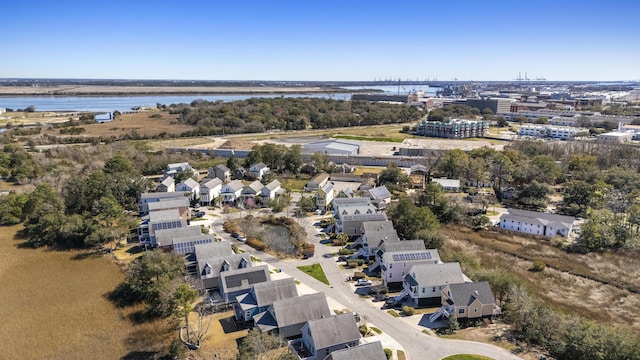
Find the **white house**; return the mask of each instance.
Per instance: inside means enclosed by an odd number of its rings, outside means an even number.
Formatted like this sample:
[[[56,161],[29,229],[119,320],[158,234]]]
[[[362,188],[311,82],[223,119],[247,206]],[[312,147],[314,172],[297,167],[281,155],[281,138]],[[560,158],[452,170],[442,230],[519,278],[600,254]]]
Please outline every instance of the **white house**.
[[[269,167],[265,164],[261,162],[253,164],[252,164],[249,169],[249,174],[260,180],[265,174],[269,172]]]
[[[266,203],[267,202],[275,199],[277,195],[285,191],[281,188],[281,183],[277,180],[273,180],[262,188],[261,193],[262,201]]]
[[[460,263],[455,262],[438,264],[430,263],[414,264],[408,271],[403,280],[403,292],[396,298],[403,298],[408,296],[413,306],[437,306],[441,304],[441,293],[446,286],[451,284],[464,283],[465,279],[459,264]]]
[[[377,187],[367,190],[367,193],[370,198],[372,202],[376,207],[380,209],[386,207],[391,201],[391,194],[387,188],[385,185]]]
[[[330,175],[329,174],[325,172],[321,172],[313,177],[313,178],[309,180],[305,186],[305,191],[316,191],[326,185],[330,177]]]
[[[320,188],[315,196],[315,204],[318,209],[325,211],[327,210],[329,205],[333,201],[334,197],[334,187],[333,183],[327,183]]]
[[[440,185],[441,185],[444,191],[459,192],[460,190],[460,180],[458,179],[436,178],[435,178],[431,180],[431,181]]]
[[[559,235],[567,238],[571,233],[577,221],[575,217],[532,211],[509,208],[507,213],[500,216],[500,228],[507,230],[516,231],[528,234],[537,235],[548,237]]]
[[[440,263],[440,258],[437,249],[429,249],[425,250],[401,251],[387,251],[382,255],[381,276],[384,285],[393,290],[397,290],[402,288],[405,275],[408,274],[410,269],[415,265],[424,264],[436,264]]]
[[[160,184],[156,187],[156,192],[175,192],[175,181],[173,177],[166,177],[166,178],[162,180]]]
[[[235,204],[240,198],[244,185],[240,180],[234,180],[222,186],[220,194],[222,198],[223,203],[230,204]]]
[[[199,198],[200,196],[200,186],[197,181],[196,181],[192,178],[188,178],[177,185],[176,186],[176,191],[187,191],[192,193],[191,198],[195,200]]]
[[[163,172],[163,178],[175,176],[177,173],[185,171],[191,171],[196,178],[200,177],[199,176],[199,172],[195,169],[187,162],[183,162],[179,163],[176,163],[168,164],[166,168]]]
[[[203,179],[200,185],[200,201],[201,205],[210,205],[215,202],[215,199],[220,195],[222,187],[222,180],[216,177],[212,179],[208,178]]]

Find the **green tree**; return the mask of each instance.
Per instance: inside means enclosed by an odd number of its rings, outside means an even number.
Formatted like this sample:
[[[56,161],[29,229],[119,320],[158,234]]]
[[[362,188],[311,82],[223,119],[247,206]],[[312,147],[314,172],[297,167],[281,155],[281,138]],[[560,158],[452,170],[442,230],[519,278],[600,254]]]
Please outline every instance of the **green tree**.
[[[409,239],[414,239],[420,230],[435,230],[440,226],[436,216],[432,213],[430,209],[426,207],[417,207],[410,198],[403,198],[398,202],[390,206],[387,211],[388,217],[392,220],[394,227],[397,231],[400,238]]]
[[[416,239],[422,240],[425,244],[425,248],[430,249],[441,249],[445,242],[445,238],[440,234],[436,231],[433,231],[429,229],[421,229],[416,234]]]
[[[129,159],[122,153],[118,153],[117,155],[109,159],[105,162],[104,169],[105,174],[123,173],[133,175],[135,175],[134,169]]]
[[[232,153],[230,157],[228,159],[226,164],[227,168],[229,168],[231,172],[235,171],[239,166],[240,168],[240,161],[235,154],[236,153]]]
[[[27,195],[22,193],[18,194],[14,192],[10,192],[8,195],[0,197],[0,225],[12,225],[17,224],[25,220],[24,212],[23,210],[25,205],[27,201]]]
[[[408,177],[397,165],[397,164],[392,162],[387,165],[386,169],[380,172],[378,180],[378,186],[384,185],[391,190],[398,190],[402,191],[406,186],[408,182]]]
[[[286,152],[284,156],[284,169],[290,173],[299,174],[301,168],[303,163],[302,156],[302,146],[297,144],[290,147]]]
[[[539,183],[533,180],[530,184],[524,186],[521,190],[516,199],[516,204],[521,207],[527,209],[536,210],[540,210],[545,209],[549,201],[549,195],[553,192],[549,186],[543,183]]]
[[[297,204],[300,209],[305,212],[311,212],[315,210],[315,204],[312,196],[302,196],[300,200],[299,200]]]
[[[448,150],[443,153],[438,162],[436,167],[438,172],[448,178],[455,179],[460,179],[468,168],[469,158],[467,154],[463,151],[459,149],[452,150]]]

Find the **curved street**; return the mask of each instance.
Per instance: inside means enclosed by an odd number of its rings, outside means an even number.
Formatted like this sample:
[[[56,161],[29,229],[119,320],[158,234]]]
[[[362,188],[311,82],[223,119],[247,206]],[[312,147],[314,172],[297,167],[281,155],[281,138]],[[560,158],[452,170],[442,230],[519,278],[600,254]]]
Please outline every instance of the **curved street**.
[[[396,318],[388,314],[373,303],[367,300],[356,293],[352,284],[346,281],[346,274],[340,268],[334,257],[324,258],[324,254],[334,253],[337,248],[321,244],[319,235],[320,229],[313,224],[323,216],[314,216],[306,218],[298,222],[306,229],[309,242],[315,244],[315,254],[312,258],[304,260],[282,260],[263,252],[258,251],[237,241],[222,231],[221,226],[227,217],[235,217],[239,215],[228,215],[215,211],[219,216],[212,221],[212,225],[218,236],[230,241],[247,252],[261,259],[274,268],[279,269],[316,291],[323,292],[329,297],[340,303],[345,307],[357,312],[365,319],[390,336],[402,346],[408,359],[441,359],[450,355],[467,353],[483,355],[496,359],[523,359],[502,348],[489,344],[469,341],[444,339],[436,336],[423,333],[421,327],[403,318]],[[320,262],[330,283],[329,287],[296,268],[299,266],[309,265]]]

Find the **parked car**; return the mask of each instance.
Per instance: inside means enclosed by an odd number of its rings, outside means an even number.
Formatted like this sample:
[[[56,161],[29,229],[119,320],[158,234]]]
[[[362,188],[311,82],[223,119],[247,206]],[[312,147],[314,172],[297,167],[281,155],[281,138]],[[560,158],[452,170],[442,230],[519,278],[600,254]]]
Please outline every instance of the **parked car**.
[[[237,238],[237,240],[244,243],[245,241],[246,243],[246,237],[244,236],[240,236],[240,234]]]
[[[332,258],[333,256],[333,254],[329,253],[325,254],[323,254],[323,257],[326,258]]]
[[[382,301],[386,301],[390,298],[387,295],[383,294],[376,294],[374,297],[373,301],[376,302]]]
[[[385,307],[390,308],[394,307],[396,304],[396,300],[393,298],[388,298],[385,302]]]
[[[368,286],[372,285],[372,282],[369,280],[362,278],[363,279],[358,279],[356,283],[356,286]]]

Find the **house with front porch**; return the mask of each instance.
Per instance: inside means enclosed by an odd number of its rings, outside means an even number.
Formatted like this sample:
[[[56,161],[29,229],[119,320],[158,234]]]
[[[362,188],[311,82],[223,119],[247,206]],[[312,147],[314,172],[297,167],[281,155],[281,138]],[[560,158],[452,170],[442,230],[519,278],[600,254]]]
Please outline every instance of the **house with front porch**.
[[[326,211],[334,198],[334,183],[328,183],[321,187],[318,191],[315,196],[315,202],[316,208],[321,210]]]
[[[387,187],[383,185],[370,189],[366,191],[367,194],[370,198],[372,203],[376,208],[381,209],[386,207],[391,201],[392,196]]]
[[[175,192],[175,181],[173,177],[166,177],[166,178],[162,180],[155,190],[157,192]]]
[[[192,178],[187,178],[176,186],[176,191],[187,191],[191,193],[191,200],[195,200],[199,199],[200,195],[200,186],[197,181]]]
[[[277,180],[273,180],[262,188],[261,193],[261,202],[264,204],[268,204],[268,202],[273,200],[279,195],[285,192],[283,188],[282,190],[281,183]]]
[[[252,289],[246,294],[241,295],[236,298],[236,303],[234,303],[234,310],[236,319],[244,322],[253,321],[254,316],[260,313],[267,311],[270,306],[276,301],[296,297],[298,294],[294,278],[289,277],[265,282],[254,285]]]
[[[473,320],[492,316],[501,313],[497,307],[494,295],[487,281],[480,282],[472,282],[451,284],[444,287],[441,293],[441,305],[446,314],[455,314],[459,320],[464,319]]]
[[[247,253],[241,253],[237,254],[224,255],[211,258],[202,258],[197,260],[198,272],[197,278],[201,281],[201,289],[216,289],[219,287],[221,274],[226,271],[249,268],[252,267],[251,255]]]
[[[240,199],[240,203],[244,206],[249,208],[257,206],[259,198],[261,197],[261,193],[264,186],[258,179],[249,184],[244,186],[241,192]]]
[[[195,178],[199,178],[199,172],[194,168],[187,162],[183,162],[179,163],[174,163],[168,164],[165,170],[163,170],[163,179],[170,177],[174,177],[178,173],[188,171],[192,173]]]
[[[152,192],[150,193],[142,193],[139,202],[139,209],[140,215],[147,215],[149,211],[149,204],[154,202],[167,201],[171,199],[183,197],[187,199],[186,203],[188,203],[189,192]]]
[[[251,165],[248,171],[250,175],[259,180],[261,180],[265,174],[266,174],[270,171],[269,167],[265,164],[261,162],[259,162]]]
[[[451,284],[465,283],[465,278],[458,262],[452,263],[429,263],[415,264],[409,269],[403,280],[403,290],[399,296],[403,298],[408,297],[413,307],[418,307],[437,306],[441,304],[441,294],[443,289]]]
[[[211,179],[218,178],[222,183],[230,181],[231,176],[231,172],[229,168],[222,164],[220,164],[215,166],[208,169],[208,173],[207,177]]]
[[[218,178],[206,178],[201,181],[200,187],[200,204],[206,206],[215,205],[217,199],[221,192],[222,188],[222,181]]]
[[[220,193],[223,204],[228,204],[235,205],[240,199],[241,195],[244,185],[241,180],[235,180],[223,185]]]
[[[553,237],[559,235],[567,238],[575,228],[578,220],[574,217],[549,213],[545,213],[533,211],[509,208],[507,213],[501,215],[499,224],[501,229],[520,232],[525,234],[538,235],[546,237]]]

